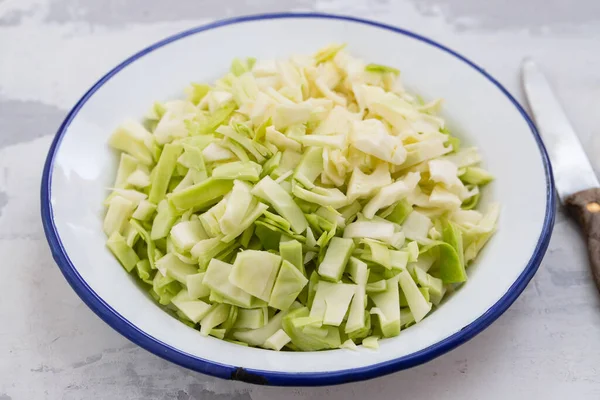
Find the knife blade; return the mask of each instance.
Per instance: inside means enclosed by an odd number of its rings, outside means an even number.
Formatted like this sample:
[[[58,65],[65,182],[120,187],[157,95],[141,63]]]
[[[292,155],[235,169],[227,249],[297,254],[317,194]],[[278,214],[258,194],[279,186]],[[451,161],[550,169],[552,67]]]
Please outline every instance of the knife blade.
[[[590,265],[596,286],[600,291],[600,184],[577,136],[543,73],[532,60],[524,60],[522,67],[522,77],[525,93],[537,127],[547,148],[555,178],[555,184],[560,199],[570,213],[575,217],[586,236]]]
[[[527,58],[522,64],[522,79],[527,99],[537,127],[543,139],[549,154],[552,164],[556,187],[560,200],[564,203],[567,197],[579,191],[600,186],[599,182],[581,144],[568,119],[562,107],[555,96],[546,78],[535,62]]]

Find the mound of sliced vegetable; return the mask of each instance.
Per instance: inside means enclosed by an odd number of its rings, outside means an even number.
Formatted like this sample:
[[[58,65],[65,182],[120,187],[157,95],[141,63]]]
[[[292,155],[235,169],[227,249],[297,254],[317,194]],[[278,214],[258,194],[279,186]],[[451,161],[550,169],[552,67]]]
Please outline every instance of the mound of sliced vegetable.
[[[106,200],[104,230],[108,238],[107,245],[125,269],[139,278],[152,297],[166,310],[200,333],[243,345],[276,350],[312,351],[339,348],[378,347],[377,339],[398,336],[403,329],[424,319],[454,287],[467,280],[466,267],[473,261],[495,230],[499,207],[493,203],[484,213],[477,210],[481,188],[493,179],[479,164],[482,159],[475,148],[460,148],[458,139],[450,134],[438,112],[442,101],[425,102],[403,89],[397,69],[354,59],[339,45],[331,45],[310,56],[296,56],[280,61],[234,60],[229,73],[212,85],[193,83],[187,90],[187,99],[154,104],[143,123],[127,120],[114,131],[108,144],[122,152],[114,187]]]

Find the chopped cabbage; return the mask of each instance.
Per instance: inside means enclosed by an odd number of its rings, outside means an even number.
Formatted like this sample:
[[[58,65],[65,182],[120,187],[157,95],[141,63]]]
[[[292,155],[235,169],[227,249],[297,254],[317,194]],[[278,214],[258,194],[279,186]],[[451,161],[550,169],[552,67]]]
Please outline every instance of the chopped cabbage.
[[[103,204],[107,207],[102,228],[107,236],[107,247],[126,271],[136,276],[151,296],[172,315],[202,334],[234,343],[277,351],[313,351],[361,346],[377,350],[379,338],[387,339],[418,323],[443,302],[446,294],[468,279],[468,268],[495,232],[500,205],[492,204],[482,213],[479,202],[493,176],[481,166],[481,157],[476,148],[461,146],[440,117],[442,99],[424,100],[404,89],[398,68],[364,62],[348,53],[343,45],[333,44],[307,56],[293,56],[286,60],[256,60],[251,57],[234,59],[225,75],[213,84],[193,83],[185,89],[185,98],[153,103],[143,123],[129,119],[117,127],[107,142],[120,153],[114,185]]]

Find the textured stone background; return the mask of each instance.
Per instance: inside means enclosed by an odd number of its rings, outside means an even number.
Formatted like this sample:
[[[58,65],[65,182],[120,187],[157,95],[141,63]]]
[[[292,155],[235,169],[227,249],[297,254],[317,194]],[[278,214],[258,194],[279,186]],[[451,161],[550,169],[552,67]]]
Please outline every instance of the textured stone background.
[[[513,307],[486,331],[458,349],[423,366],[372,381],[327,388],[303,389],[265,388],[217,380],[174,366],[128,342],[97,318],[70,289],[52,260],[39,220],[39,188],[41,167],[53,134],[71,106],[107,70],[138,49],[175,32],[217,19],[242,14],[289,10],[333,12],[366,17],[407,28],[440,41],[481,64],[522,101],[518,77],[519,63],[524,56],[531,55],[544,66],[595,166],[600,171],[600,2],[596,0],[253,0],[176,0],[0,0],[0,399],[175,399],[240,400],[317,399],[327,396],[333,399],[517,399],[546,398],[600,399],[600,301],[589,275],[585,249],[575,226],[560,212],[550,248],[538,274]]]

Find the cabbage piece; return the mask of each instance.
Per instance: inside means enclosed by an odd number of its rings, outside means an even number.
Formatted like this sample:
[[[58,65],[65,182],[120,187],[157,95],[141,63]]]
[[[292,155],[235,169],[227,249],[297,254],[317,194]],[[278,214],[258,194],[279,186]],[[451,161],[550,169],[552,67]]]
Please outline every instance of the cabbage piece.
[[[435,182],[439,182],[444,184],[448,187],[452,187],[459,183],[460,186],[460,181],[458,178],[458,167],[452,162],[448,160],[437,159],[435,160],[430,160],[428,163],[430,175],[430,179]]]
[[[234,74],[235,76],[239,76],[247,72],[252,71],[254,64],[255,66],[256,58],[250,57],[243,60],[238,59],[240,58],[236,58],[231,62],[230,72]]]
[[[343,237],[346,238],[368,238],[377,239],[385,241],[390,240],[394,234],[395,227],[392,223],[388,222],[357,221],[345,227]]]
[[[262,327],[266,325],[268,321],[268,310],[266,306],[262,308],[250,309],[238,309],[238,316],[233,327],[235,329],[257,329]]]
[[[225,213],[228,199],[232,196],[228,195],[229,196],[220,200],[220,201],[198,217],[205,231],[209,237],[214,237],[219,236],[223,234],[220,227],[220,221]]]
[[[343,186],[346,180],[346,177],[350,164],[345,155],[345,151],[344,150],[329,148],[325,148],[323,151],[323,172],[321,176],[321,182],[326,185]]]
[[[347,193],[348,201],[352,202],[357,199],[370,197],[379,189],[392,183],[388,165],[384,163],[379,163],[374,171],[370,174],[364,174],[359,167],[355,167],[352,173],[348,186]]]
[[[444,263],[442,260],[440,267],[440,274],[443,281],[447,283],[454,282],[461,282],[467,279],[464,269],[464,260],[462,232],[455,224],[445,219],[442,222],[442,240],[452,246],[455,250],[458,257],[458,263]]]
[[[124,230],[123,236],[124,236],[128,245],[129,246],[133,248],[139,237],[139,235],[136,229],[129,223],[125,225],[127,226]]]
[[[259,77],[264,77],[269,76],[278,75],[277,64],[275,60],[257,60],[252,69],[254,76]]]
[[[419,250],[419,255],[417,261],[411,262],[410,266],[415,268],[419,268],[426,272],[432,267],[436,260],[436,256],[430,252],[431,246],[425,246]]]
[[[177,185],[172,190],[173,193],[175,193],[188,188],[195,184],[199,183],[207,179],[207,175],[206,171],[200,171],[190,167],[185,175]]]
[[[145,188],[151,184],[150,177],[148,173],[141,169],[138,169],[132,173],[127,179],[126,183],[129,185],[134,186],[138,188]]]
[[[408,261],[410,256],[408,251],[404,251],[390,250],[390,264],[392,269],[399,270],[403,270],[407,268]]]
[[[325,281],[319,281],[309,316],[321,320],[326,325],[339,326],[347,312],[352,298],[356,291],[356,285],[343,283],[333,283]]]
[[[487,171],[481,168],[477,167],[467,167],[462,175],[460,175],[460,179],[463,183],[467,184],[480,185],[484,185],[490,182],[494,179],[492,175]]]
[[[176,296],[171,299],[171,303],[176,307],[190,320],[195,323],[199,322],[202,319],[208,314],[211,309],[211,305],[203,301],[194,299],[193,297],[190,297],[188,291],[183,288]]]
[[[233,182],[230,180],[223,180],[211,178],[190,187],[170,195],[169,200],[177,209],[186,210],[190,208],[206,206],[217,200],[229,192],[233,186]]]
[[[340,347],[342,349],[347,349],[355,351],[359,350],[357,346],[352,339],[348,339],[342,343]]]
[[[198,105],[200,102],[207,94],[211,90],[210,86],[205,84],[191,83],[185,90],[187,97],[188,101],[189,101],[195,105]]]
[[[189,297],[192,299],[196,299],[208,297],[210,294],[210,288],[204,284],[204,280],[205,272],[200,273],[192,274],[187,275],[185,284],[188,292]]]
[[[167,110],[165,106],[162,103],[155,101],[152,106],[150,110],[146,114],[145,118],[151,121],[156,121],[160,120]]]
[[[302,184],[305,188],[312,189],[314,186],[314,182],[319,175],[323,172],[323,149],[318,147],[309,147],[304,153],[300,162],[296,168],[294,174],[294,179]]]
[[[232,284],[240,288],[246,292],[264,301],[269,301],[282,260],[280,256],[264,251],[247,250],[238,254],[234,263],[229,279]]]
[[[335,226],[333,226],[327,231],[323,232],[317,241],[317,246],[320,247],[318,258],[318,262],[321,263],[325,257],[325,252],[326,254],[328,244],[335,235],[337,230]]]
[[[234,141],[238,143],[255,158],[257,162],[262,163],[265,161],[265,157],[268,153],[268,151],[265,147],[258,143],[254,142],[250,138],[243,134],[239,133],[242,128],[243,124],[238,124],[234,125],[238,130],[237,132],[233,127],[229,126],[221,126],[215,131],[220,133]],[[250,132],[250,131],[246,126],[245,128]]]
[[[313,57],[317,63],[322,63],[333,59],[340,51],[346,47],[346,44],[331,44],[317,51]]]
[[[251,73],[247,72],[237,77],[230,75],[231,79],[231,90],[234,96],[235,102],[240,106],[255,100],[259,92],[258,86],[254,77]]]
[[[157,210],[157,214],[153,222],[150,236],[152,240],[157,240],[166,237],[169,233],[177,218],[177,214],[176,211],[167,200],[162,200],[158,205]]]
[[[412,211],[405,220],[402,226],[402,230],[407,238],[413,240],[419,240],[427,237],[428,233],[432,226],[431,219],[421,213],[416,211]]]
[[[436,207],[442,209],[450,210],[454,210],[460,208],[462,201],[458,196],[440,185],[436,185],[433,189],[429,197],[429,205],[432,207]]]
[[[154,129],[154,138],[158,144],[163,145],[185,137],[189,136],[190,132],[189,128],[193,126],[190,119],[194,117],[194,108],[192,104],[183,102],[190,108],[191,113],[186,113],[186,110],[167,110]]]
[[[238,313],[239,307],[232,305],[230,308],[228,317],[227,317],[226,321],[221,324],[219,329],[223,332],[219,332],[219,338],[223,339],[224,336],[227,330],[231,329],[234,325],[238,317]],[[213,331],[215,330],[214,328]],[[212,331],[211,334],[212,336]]]
[[[287,343],[291,342],[291,338],[287,335],[283,329],[279,329],[278,331],[271,336],[264,342],[263,347],[269,349],[280,351]]]
[[[361,242],[365,244],[369,249],[369,253],[362,256],[362,258],[376,263],[386,268],[387,269],[391,269],[391,255],[390,251],[385,244],[372,239],[362,239]]]
[[[268,206],[253,199],[251,203],[248,211],[244,217],[242,221],[240,221],[236,229],[222,237],[222,242],[230,242],[234,240],[252,225],[268,208]]]
[[[369,283],[366,286],[366,291],[369,295],[383,292],[387,289],[387,285],[386,280],[383,280],[383,279],[378,281]]]
[[[379,337],[377,336],[369,336],[362,340],[362,345],[366,348],[367,348],[375,350],[379,348],[379,342],[378,344]]]
[[[116,232],[117,233],[121,233],[125,227],[125,225],[131,216],[135,208],[135,204],[131,201],[121,196],[116,196],[111,199],[111,201],[103,223],[103,229],[107,236],[109,236]]]
[[[223,161],[231,160],[231,159],[235,158],[235,154],[230,150],[215,143],[211,143],[202,150],[202,156],[207,163]]]
[[[183,262],[172,253],[168,253],[161,258],[155,261],[156,268],[159,270],[162,275],[168,276],[180,282],[181,283],[186,284],[186,277],[189,275],[195,274],[198,272],[198,268],[195,266],[187,264]]]
[[[200,333],[204,336],[208,336],[215,327],[226,321],[229,315],[230,309],[233,306],[226,304],[215,304],[209,311],[200,321],[201,328],[200,329]]]
[[[136,271],[138,276],[144,283],[152,285],[152,276],[153,272],[148,259],[144,259],[139,261],[136,264]]]
[[[345,135],[338,134],[336,135],[322,135],[312,134],[299,137],[296,140],[305,146],[324,147],[328,148],[341,149],[345,149],[347,140]]]
[[[423,116],[412,105],[402,98],[394,93],[387,92],[381,87],[372,86],[364,85],[358,85],[353,88],[354,92],[360,106],[367,107],[369,111],[384,118],[388,122],[397,130],[401,132],[411,128],[407,121],[415,123],[421,122]]]
[[[465,250],[465,262],[469,262],[473,260],[491,237],[495,231],[499,212],[499,205],[495,203],[490,205],[488,210],[477,226],[467,233],[470,237],[470,241]]]
[[[152,284],[153,287],[150,293],[152,296],[156,295],[156,299],[160,304],[164,305],[168,305],[171,301],[171,299],[181,291],[181,284],[172,278],[164,275],[159,272],[157,272],[154,277]]]
[[[177,160],[177,162],[187,168],[196,170],[202,173],[202,180],[207,178],[206,168],[201,148],[197,146],[193,146],[189,144],[183,144],[183,152]]]
[[[262,346],[265,342],[265,341],[282,328],[282,322],[288,313],[287,311],[281,311],[271,318],[265,325],[260,328],[246,331],[236,331],[232,334],[234,338],[253,346]]]
[[[370,298],[374,301],[376,307],[371,309],[371,313],[378,315],[381,331],[384,337],[388,337],[397,336],[400,332],[400,307],[399,294],[398,277],[394,277],[386,280],[386,289],[383,291],[378,293],[370,294]]]
[[[345,327],[345,333],[353,332],[358,330],[364,328],[365,324],[364,312],[367,304],[366,289],[369,272],[367,268],[367,264],[353,257],[350,257],[348,267],[348,269],[350,276],[356,285],[355,292],[349,307],[348,316]]]
[[[154,161],[150,148],[153,138],[150,132],[147,131],[139,122],[132,120],[127,120],[116,129],[109,139],[109,145],[114,148],[129,154],[143,164],[148,165],[152,165]]]
[[[360,203],[356,201],[354,201],[354,202],[348,205],[343,207],[338,210],[347,223],[351,222],[356,216],[361,209],[362,207]]]
[[[357,121],[361,120],[362,116],[360,113],[354,113],[350,112],[344,107],[336,105],[328,115],[326,119],[321,122],[313,132],[313,134],[320,135],[342,134],[348,136],[352,127],[352,121]]]
[[[266,137],[267,141],[271,142],[276,146],[282,151],[287,149],[295,151],[300,153],[302,146],[299,142],[295,140],[290,138],[277,130],[272,126],[266,127]]]
[[[252,224],[251,226],[244,230],[242,234],[239,239],[242,248],[249,248],[250,242],[252,240],[254,233],[255,228]]]
[[[378,193],[367,203],[363,209],[363,215],[367,218],[372,219],[378,210],[393,204],[405,197],[412,192],[417,185],[420,179],[420,174],[418,173],[410,172],[403,180],[399,180],[391,184],[380,189]]]
[[[280,162],[276,169],[270,174],[274,177],[278,176],[279,178],[277,180],[278,183],[284,180],[288,177],[293,174],[293,171],[297,166],[300,162],[302,158],[302,154],[301,154],[289,149],[283,151]]]
[[[408,153],[405,161],[400,168],[404,169],[423,162],[439,157],[452,151],[452,146],[445,147],[446,139],[430,139],[415,143],[407,144],[405,147]]]
[[[412,278],[408,271],[402,271],[398,276],[400,286],[416,322],[420,322],[429,312],[433,305],[427,301]]]
[[[369,64],[365,66],[365,71],[371,72],[382,73],[391,73],[395,75],[399,75],[400,71],[398,69],[391,67],[383,65],[377,64]]]
[[[258,182],[252,190],[252,194],[266,201],[284,218],[290,222],[292,230],[299,235],[307,229],[307,223],[301,210],[288,193],[279,185],[270,178],[267,176]]]
[[[281,310],[287,310],[293,303],[308,282],[308,279],[304,276],[300,270],[289,262],[285,260],[282,263],[270,296],[269,302],[269,306]]]
[[[279,228],[284,232],[289,232],[293,234],[290,230],[291,226],[289,222],[283,218],[278,215],[272,213],[268,211],[263,212],[264,220],[268,222],[269,224]]]
[[[118,168],[114,186],[118,188],[125,188],[129,182],[127,182],[129,177],[135,172],[139,165],[139,161],[135,158],[126,153],[121,153],[120,160]]]
[[[346,227],[346,219],[342,215],[342,214],[330,206],[326,207],[319,207],[315,214],[325,219],[334,225],[342,229]]]
[[[278,61],[276,63],[279,74],[280,81],[282,86],[278,92],[282,95],[296,102],[302,101],[304,92],[303,87],[307,87],[307,83],[303,73],[297,67],[294,63],[287,61]]]
[[[441,158],[442,160],[446,160],[451,162],[455,164],[458,168],[462,168],[470,166],[478,163],[481,161],[481,157],[477,150],[478,149],[474,147],[462,149],[455,153],[447,155]]]
[[[141,201],[146,199],[147,195],[136,190],[130,189],[126,189],[114,188],[111,194],[107,197],[103,203],[104,205],[109,206],[115,197],[121,197],[133,202],[136,207]]]
[[[211,258],[216,256],[228,248],[231,244],[223,242],[221,235],[213,238],[201,240],[194,245],[190,251],[191,255],[199,260],[200,267],[203,267],[207,265]]]
[[[303,262],[302,244],[296,240],[291,240],[287,241],[283,241],[279,243],[279,252],[283,260],[287,261],[299,270],[303,274],[301,275],[306,275],[306,273]]]
[[[247,162],[251,161],[249,156],[246,150],[242,146],[228,138],[224,138],[221,142],[220,145],[225,148],[231,151],[239,160],[243,162]]]
[[[230,281],[229,277],[233,270],[234,266],[216,259],[212,259],[208,265],[203,281],[203,284],[210,288],[212,290],[225,298],[232,300],[244,307],[249,308],[252,302],[252,295],[235,285]]]
[[[369,119],[362,121],[355,121],[353,125],[352,139],[351,140],[353,146],[363,152],[395,165],[400,165],[406,160],[406,151],[400,138],[390,135],[386,127],[381,121],[374,119]]]
[[[127,245],[125,238],[118,233],[120,232],[114,231],[109,237],[107,241],[107,246],[119,261],[123,267],[128,271],[126,272],[131,272],[138,262],[139,258],[136,253],[131,247]]]
[[[212,112],[207,116],[200,120],[197,132],[200,135],[213,133],[218,127],[226,122],[234,111],[236,107],[234,103],[229,103],[218,109]]]
[[[251,188],[249,185],[241,181],[235,180],[232,191],[228,196],[224,205],[225,209],[223,214],[219,217],[218,222],[221,231],[225,234],[230,234],[239,230],[239,225],[243,218],[248,212],[252,203],[253,198],[250,192]]]
[[[441,301],[446,292],[446,288],[444,285],[442,280],[438,278],[432,276],[426,272],[419,268],[415,267],[414,269],[414,273],[417,283],[423,288],[427,288],[430,299],[429,299],[434,305],[438,305]]]
[[[477,192],[471,196],[467,198],[462,202],[461,207],[464,210],[470,210],[474,209],[478,205],[480,198],[481,194],[480,194],[477,186],[469,185],[465,187],[468,191],[472,188]]]
[[[319,266],[318,271],[319,275],[325,279],[336,281],[340,280],[351,254],[354,249],[354,243],[352,239],[345,238],[333,237],[331,240],[326,252],[323,260]]]
[[[316,70],[310,70],[311,79],[314,86],[325,98],[330,100],[338,106],[346,107],[348,100],[344,93],[339,93],[334,90],[340,79],[340,75],[332,62],[320,65]]]
[[[275,107],[272,123],[276,130],[281,130],[291,126],[308,122],[310,120],[313,109],[312,105],[306,101],[301,103],[283,104],[277,104]]]
[[[170,232],[170,237],[177,248],[186,251],[190,250],[195,244],[201,240],[209,238],[202,226],[201,222],[197,219],[192,221],[184,221],[174,225]]]
[[[292,190],[293,194],[297,197],[306,201],[321,205],[325,207],[330,206],[334,208],[338,208],[342,207],[348,203],[347,197],[337,188],[326,188],[315,186],[310,190],[304,189],[299,185],[295,185]]]
[[[339,329],[337,327],[329,326],[318,327],[305,324],[301,321],[310,315],[308,307],[302,307],[289,312],[283,319],[282,325],[285,332],[291,339],[293,344],[299,349],[303,351],[316,351],[320,350],[338,348],[341,344]]]
[[[135,219],[131,219],[129,223],[135,229],[145,242],[146,244],[148,260],[151,268],[154,269],[156,268],[155,263],[155,259],[158,258],[156,252],[155,244],[151,237],[150,233]]]
[[[184,150],[189,147],[197,148],[202,151],[209,145],[216,141],[214,134],[202,134],[204,135],[193,136],[185,138],[179,139],[175,142],[180,143],[184,146]],[[194,157],[192,157],[192,161],[194,161]],[[182,159],[180,158],[178,162]]]

